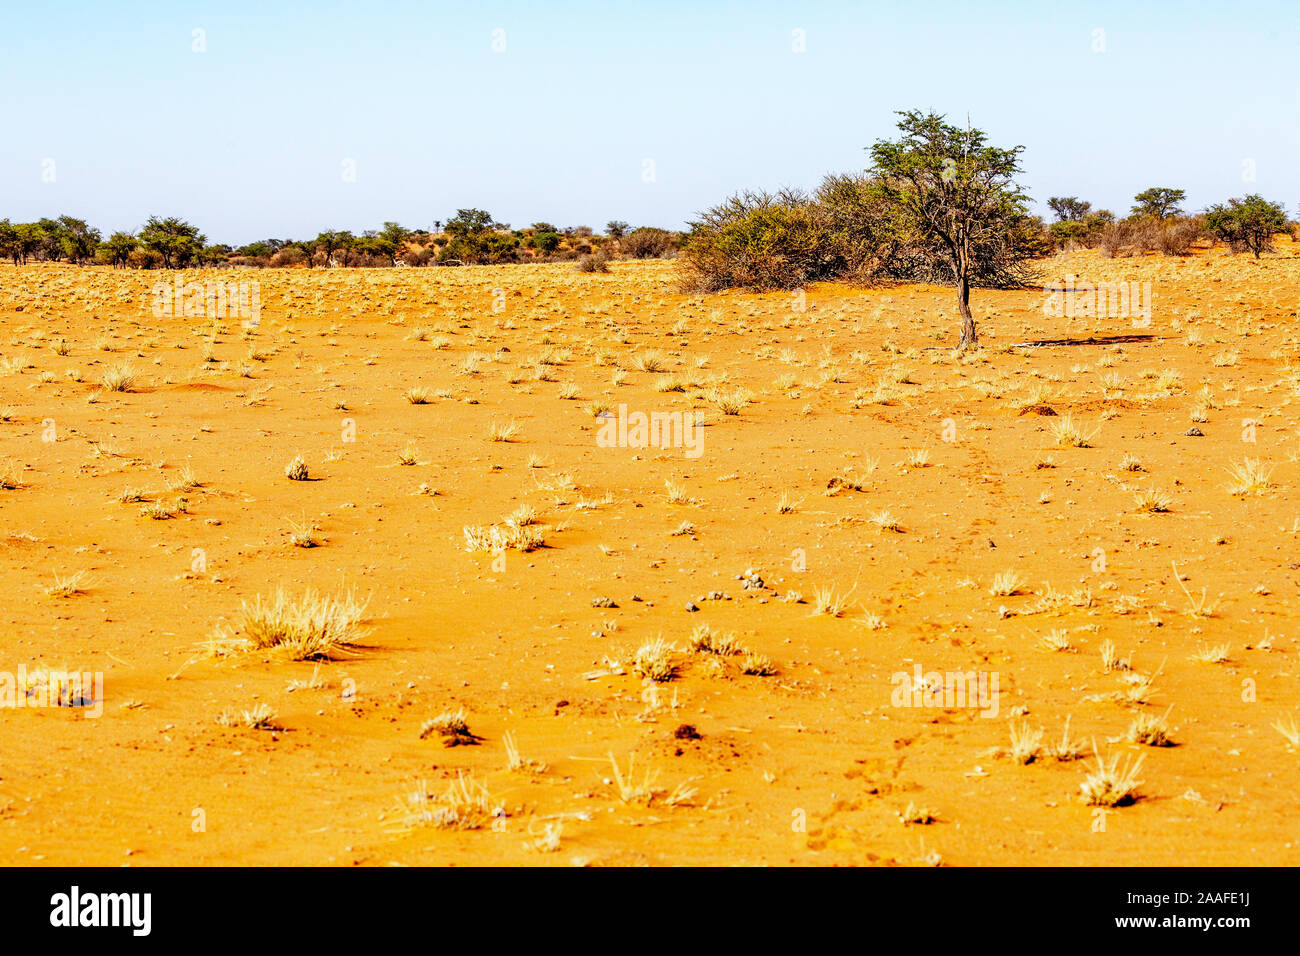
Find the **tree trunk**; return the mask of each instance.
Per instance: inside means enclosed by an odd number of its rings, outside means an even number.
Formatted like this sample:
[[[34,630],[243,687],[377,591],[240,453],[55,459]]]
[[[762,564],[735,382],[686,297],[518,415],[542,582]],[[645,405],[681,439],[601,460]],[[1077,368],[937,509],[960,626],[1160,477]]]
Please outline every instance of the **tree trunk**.
[[[962,319],[961,338],[959,344],[959,349],[973,348],[978,346],[976,327],[969,304],[970,294],[969,279],[963,274],[958,280],[958,293],[959,309]]]

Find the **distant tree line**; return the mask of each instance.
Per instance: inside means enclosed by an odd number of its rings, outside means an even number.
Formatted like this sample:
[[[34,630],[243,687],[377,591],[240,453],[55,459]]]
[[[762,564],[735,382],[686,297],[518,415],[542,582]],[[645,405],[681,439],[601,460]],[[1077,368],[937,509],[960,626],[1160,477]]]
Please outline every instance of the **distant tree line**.
[[[1233,253],[1252,252],[1257,259],[1263,252],[1273,251],[1273,236],[1294,229],[1282,204],[1269,201],[1258,195],[1249,195],[1213,205],[1200,214],[1185,214],[1181,207],[1185,197],[1184,190],[1166,187],[1153,187],[1136,194],[1129,216],[1119,220],[1108,210],[1093,211],[1090,203],[1074,197],[1052,197],[1047,203],[1057,219],[1048,226],[1048,235],[1057,249],[1097,248],[1106,256],[1129,255],[1154,252],[1170,255],[1186,255],[1197,242],[1224,242]]]
[[[325,230],[312,239],[263,239],[239,247],[209,243],[198,227],[180,218],[151,216],[137,232],[115,232],[107,238],[85,221],[68,216],[22,224],[0,219],[0,260],[10,260],[17,265],[33,261],[65,261],[80,265],[97,264],[136,269],[238,266],[265,267],[375,267],[457,265],[576,260],[590,271],[604,271],[606,261],[613,258],[672,257],[683,242],[683,234],[647,226],[635,228],[620,220],[607,222],[603,236],[586,226],[560,227],[540,221],[525,229],[512,229],[483,209],[468,208],[428,229],[409,229],[397,222],[384,222],[381,229],[356,234],[345,230]]]

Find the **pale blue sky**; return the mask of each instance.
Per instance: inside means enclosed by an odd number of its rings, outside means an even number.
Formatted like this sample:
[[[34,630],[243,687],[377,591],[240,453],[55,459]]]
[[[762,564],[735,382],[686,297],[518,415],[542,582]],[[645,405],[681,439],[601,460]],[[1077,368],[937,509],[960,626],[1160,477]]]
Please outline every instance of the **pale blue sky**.
[[[1048,195],[1074,194],[1124,213],[1134,193],[1150,184],[1184,187],[1192,208],[1255,190],[1295,211],[1300,194],[1299,8],[1287,0],[1239,5],[1203,2],[707,2],[313,2],[56,2],[6,5],[0,39],[0,217],[28,220],[67,212],[108,230],[136,228],[149,214],[180,215],[199,224],[213,242],[311,235],[324,228],[367,229],[389,218],[423,228],[465,206],[479,206],[517,227],[539,220],[599,227],[612,218],[674,228],[731,192],[745,187],[815,186],[824,172],[863,169],[869,143],[893,132],[894,109],[931,108],[984,128],[998,145],[1024,144],[1025,183],[1042,211]],[[195,29],[203,29],[207,52],[193,52]],[[794,53],[794,30],[804,30],[806,52]],[[504,30],[505,51],[493,52],[494,30]],[[355,162],[355,182],[344,181],[344,160]],[[1104,52],[1094,52],[1095,30],[1104,30]],[[1242,179],[1246,160],[1254,162],[1255,181]],[[654,182],[644,181],[645,160],[654,162]]]

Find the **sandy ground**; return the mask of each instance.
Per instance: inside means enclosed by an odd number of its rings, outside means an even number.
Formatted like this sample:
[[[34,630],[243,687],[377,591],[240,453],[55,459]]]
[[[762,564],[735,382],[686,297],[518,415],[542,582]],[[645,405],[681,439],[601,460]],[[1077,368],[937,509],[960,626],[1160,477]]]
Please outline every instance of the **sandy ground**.
[[[1283,241],[1276,256],[1106,260],[1083,252],[1044,263],[1046,279],[1151,282],[1152,319],[1047,316],[1042,292],[977,292],[983,349],[959,358],[950,289],[818,287],[798,295],[677,295],[671,263],[622,263],[590,277],[563,265],[358,271],[186,272],[186,280],[260,281],[261,319],[153,316],[150,274],[51,266],[0,267],[0,466],[15,487],[0,490],[0,671],[60,668],[104,675],[90,707],[0,707],[0,860],[12,864],[1078,864],[1296,864],[1298,757],[1285,732],[1297,718],[1296,511],[1299,247]],[[362,646],[326,662],[212,647],[254,601],[310,588],[367,601]],[[700,448],[601,447],[599,413],[700,411]],[[1110,810],[1087,806],[1079,788],[1098,763],[1142,760],[1136,801]],[[499,526],[526,504],[545,543],[534,551],[468,552],[465,527]],[[977,701],[899,695],[897,673],[978,674],[998,690]],[[427,720],[462,707],[473,738],[421,734]],[[662,638],[669,676],[658,682],[638,674],[637,651]],[[691,647],[703,624],[746,650],[722,655]],[[1173,746],[1134,743],[1129,727],[1145,715]],[[1092,336],[1126,339],[1028,349],[1017,342]],[[128,392],[103,384],[124,363],[135,375]],[[314,531],[319,547],[294,547],[293,525]],[[1231,472],[1249,459],[1262,471],[1238,486]],[[299,455],[313,480],[285,478]],[[271,730],[244,726],[261,704]],[[450,787],[471,798],[450,817]]]

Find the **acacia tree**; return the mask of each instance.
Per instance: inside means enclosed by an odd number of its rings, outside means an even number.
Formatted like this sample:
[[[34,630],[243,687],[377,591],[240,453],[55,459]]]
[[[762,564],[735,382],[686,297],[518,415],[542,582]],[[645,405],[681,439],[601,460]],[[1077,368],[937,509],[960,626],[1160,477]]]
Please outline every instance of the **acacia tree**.
[[[1287,226],[1287,216],[1284,207],[1279,203],[1269,202],[1256,193],[1240,199],[1232,198],[1226,204],[1215,204],[1206,211],[1206,227],[1218,238],[1228,243],[1233,252],[1248,250],[1258,259],[1263,251],[1272,251],[1272,235],[1285,230]]]
[[[1130,210],[1133,215],[1153,217],[1159,219],[1166,219],[1180,212],[1180,205],[1185,197],[1185,190],[1165,187],[1151,187],[1139,193],[1134,197],[1135,203]]]
[[[871,191],[891,214],[897,229],[907,238],[929,248],[929,253],[940,259],[954,278],[961,321],[960,349],[978,345],[977,331],[969,300],[972,285],[1016,284],[1024,278],[1023,264],[1032,256],[1032,247],[1026,243],[1027,198],[1015,182],[1022,145],[1006,149],[988,145],[986,135],[981,130],[951,126],[940,114],[911,111],[899,112],[899,140],[879,140],[869,148],[873,162]]]
[[[126,268],[131,254],[138,246],[138,242],[134,235],[127,232],[119,231],[110,235],[108,239],[101,243],[97,251],[97,257],[101,260],[110,264],[115,268]]]
[[[1056,217],[1058,222],[1081,222],[1091,210],[1091,203],[1072,196],[1070,197],[1052,197],[1048,199],[1048,205]]]
[[[157,253],[162,259],[164,268],[181,268],[198,257],[206,240],[197,227],[176,217],[161,218],[151,215],[139,233],[138,240],[142,246]]]
[[[57,220],[60,225],[60,242],[62,251],[75,265],[93,258],[95,251],[101,240],[100,230],[91,226],[84,220],[62,214]]]

